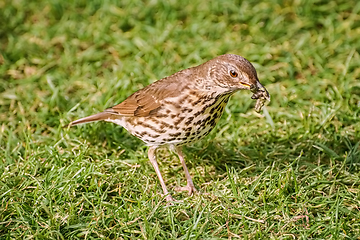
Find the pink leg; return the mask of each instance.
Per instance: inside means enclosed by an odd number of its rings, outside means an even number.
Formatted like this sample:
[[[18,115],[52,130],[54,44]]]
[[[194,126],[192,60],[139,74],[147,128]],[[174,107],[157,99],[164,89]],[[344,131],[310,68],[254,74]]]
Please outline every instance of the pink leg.
[[[188,195],[192,195],[192,193],[198,192],[193,183],[192,179],[190,175],[184,159],[183,154],[180,148],[173,146],[172,145],[172,150],[178,155],[184,170],[187,181],[187,185],[184,187],[177,187],[176,186],[175,191],[188,191]]]
[[[174,201],[174,200],[168,191],[164,181],[161,174],[160,170],[157,163],[156,156],[156,151],[157,147],[155,146],[153,146],[148,149],[148,157],[151,163],[154,168],[159,180],[165,196],[166,196],[165,198],[167,202]]]

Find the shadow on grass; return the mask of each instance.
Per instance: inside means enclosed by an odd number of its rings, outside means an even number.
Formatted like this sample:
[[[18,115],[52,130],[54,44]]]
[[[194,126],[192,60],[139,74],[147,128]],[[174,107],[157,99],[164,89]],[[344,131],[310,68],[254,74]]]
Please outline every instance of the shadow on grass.
[[[204,164],[215,167],[215,175],[223,175],[227,171],[226,167],[235,169],[235,171],[242,171],[243,168],[251,167],[252,171],[247,171],[247,174],[254,176],[258,175],[268,167],[275,167],[278,171],[285,170],[294,165],[298,168],[303,166],[315,168],[320,166],[327,169],[334,167],[335,172],[341,171],[341,168],[345,167],[347,172],[353,174],[357,174],[360,169],[360,138],[356,137],[350,138],[346,136],[337,138],[325,139],[317,139],[310,136],[297,141],[298,134],[294,134],[288,137],[292,140],[279,140],[275,138],[262,137],[258,138],[254,137],[253,142],[249,145],[238,145],[234,142],[229,142],[223,143],[215,139],[211,140],[207,143],[197,143],[196,145],[185,147],[185,153],[195,167]]]

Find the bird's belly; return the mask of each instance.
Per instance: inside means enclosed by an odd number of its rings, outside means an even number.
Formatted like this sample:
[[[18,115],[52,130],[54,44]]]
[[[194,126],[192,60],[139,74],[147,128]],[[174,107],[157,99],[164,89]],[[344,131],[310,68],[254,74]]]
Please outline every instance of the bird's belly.
[[[184,145],[198,140],[206,136],[215,126],[221,117],[230,96],[223,96],[217,99],[214,99],[201,107],[195,106],[189,113],[189,110],[182,111],[178,114],[174,114],[173,111],[163,111],[164,114],[158,114],[157,116],[139,117],[125,117],[121,119],[115,120],[113,122],[122,126],[127,129],[130,133],[143,141],[148,145],[152,146],[157,145]]]

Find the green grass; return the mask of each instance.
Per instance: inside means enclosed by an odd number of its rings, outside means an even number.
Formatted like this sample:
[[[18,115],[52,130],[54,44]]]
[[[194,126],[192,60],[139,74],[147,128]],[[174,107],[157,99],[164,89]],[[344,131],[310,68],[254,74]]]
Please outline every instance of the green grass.
[[[0,1],[0,239],[299,239],[360,239],[360,2],[344,0],[332,1],[223,1],[143,1],[35,1]],[[184,148],[190,172],[201,194],[189,197],[184,193],[173,193],[173,186],[185,185],[185,178],[179,160],[166,150],[160,152],[160,168],[174,197],[183,202],[167,207],[161,196],[161,187],[146,154],[147,147],[120,127],[109,123],[97,123],[66,129],[60,128],[72,120],[95,113],[120,102],[133,92],[156,80],[188,67],[197,65],[226,52],[244,56],[254,64],[261,81],[271,94],[272,100],[267,107],[268,114],[256,114],[250,92],[239,92],[232,97],[218,126],[207,138]]]

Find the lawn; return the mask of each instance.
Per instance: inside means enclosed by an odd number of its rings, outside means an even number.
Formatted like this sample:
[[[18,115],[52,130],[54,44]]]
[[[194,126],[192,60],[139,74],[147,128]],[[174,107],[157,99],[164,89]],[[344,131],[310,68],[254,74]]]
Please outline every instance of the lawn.
[[[279,1],[176,0],[68,1],[53,0],[47,1],[4,0],[0,4],[0,239],[295,239],[360,239],[360,2],[344,0],[330,1]],[[260,114],[255,112],[251,92],[238,92],[231,98],[217,127],[204,139],[183,148],[190,173],[200,194],[191,196],[173,191],[174,187],[186,184],[184,173],[177,157],[166,149],[159,152],[159,165],[170,191],[179,202],[172,206],[166,205],[156,174],[147,157],[147,146],[119,126],[102,122],[78,126],[68,129],[62,127],[71,121],[100,111],[119,103],[136,90],[182,69],[197,65],[225,53],[238,54],[248,59],[256,68],[261,82],[271,94],[271,101]]]

